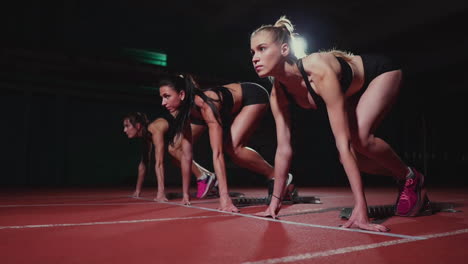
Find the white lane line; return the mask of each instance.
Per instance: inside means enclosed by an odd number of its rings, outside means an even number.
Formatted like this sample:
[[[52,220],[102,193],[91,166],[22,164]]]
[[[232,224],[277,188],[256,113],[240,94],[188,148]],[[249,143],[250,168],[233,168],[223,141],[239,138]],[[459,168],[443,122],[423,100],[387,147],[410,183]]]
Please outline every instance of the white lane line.
[[[352,232],[363,233],[378,235],[383,236],[403,238],[410,239],[424,239],[423,237],[398,234],[386,232],[382,232],[370,231],[358,229],[354,229],[338,227],[313,224],[301,223],[284,220],[261,217],[253,215],[239,213],[227,212],[222,211],[215,209],[207,208],[191,205],[184,205],[179,203],[171,202],[158,202],[165,204],[170,204],[184,207],[193,208],[209,211],[217,212],[225,214],[240,216],[250,218],[267,221],[276,222],[287,224],[302,226],[336,230]],[[136,199],[145,200],[144,198],[134,198]]]
[[[85,226],[101,225],[124,224],[142,223],[149,222],[159,222],[166,221],[185,220],[200,219],[218,217],[226,217],[222,215],[216,215],[214,216],[203,216],[189,217],[167,218],[152,219],[130,220],[119,221],[99,222],[80,223],[58,224],[52,224],[34,225],[12,226],[0,226],[0,230],[5,229],[16,229],[39,228],[62,227]]]
[[[383,247],[393,246],[394,245],[408,243],[418,241],[422,241],[420,240],[406,238],[408,239],[400,239],[372,244],[348,247],[325,251],[317,252],[313,252],[291,256],[279,258],[266,259],[264,260],[249,262],[245,262],[242,264],[263,264],[284,263],[298,261],[307,260],[320,257],[326,257],[331,256],[372,249]],[[468,232],[468,229],[462,229],[456,231],[422,236],[425,240],[434,238],[451,236],[466,233]]]
[[[45,207],[66,206],[97,206],[118,205],[142,205],[155,204],[151,202],[139,202],[137,203],[87,203],[89,204],[85,203],[57,204],[38,204],[10,205],[0,205],[0,208],[6,208],[25,207]]]
[[[133,196],[129,195],[117,195],[119,196],[113,195],[103,195],[97,196],[89,195],[83,194],[85,195],[67,196],[68,195],[62,196],[58,195],[54,196],[55,195],[46,196],[42,196],[40,195],[32,196],[25,195],[21,198],[23,198],[23,200],[32,199],[36,200],[39,199],[56,199],[54,200],[61,199],[107,199],[111,198],[115,199],[126,198],[134,198]],[[18,197],[18,195],[14,196],[10,195],[6,197]]]

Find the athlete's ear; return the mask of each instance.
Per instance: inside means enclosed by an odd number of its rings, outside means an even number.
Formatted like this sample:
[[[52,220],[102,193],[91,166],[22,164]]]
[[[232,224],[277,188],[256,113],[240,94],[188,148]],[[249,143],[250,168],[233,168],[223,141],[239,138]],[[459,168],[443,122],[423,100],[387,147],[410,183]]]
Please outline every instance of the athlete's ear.
[[[185,91],[183,90],[181,90],[179,94],[181,100],[183,101],[185,97]]]
[[[290,53],[290,49],[289,44],[285,43],[283,43],[280,48],[281,52],[281,55],[285,57],[288,57]]]

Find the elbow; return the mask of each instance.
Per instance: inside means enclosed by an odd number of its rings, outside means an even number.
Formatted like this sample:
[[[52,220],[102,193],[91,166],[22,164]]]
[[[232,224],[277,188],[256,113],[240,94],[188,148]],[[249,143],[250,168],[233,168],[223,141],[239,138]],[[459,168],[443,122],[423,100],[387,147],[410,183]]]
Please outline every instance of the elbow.
[[[161,169],[163,169],[164,166],[164,162],[161,160],[157,160],[155,163],[155,168],[156,170]]]
[[[341,162],[343,163],[343,161],[347,159],[351,154],[351,142],[349,141],[347,141],[340,144],[337,143],[336,146],[338,151],[338,155]]]
[[[213,151],[213,161],[220,160],[220,159],[224,159],[224,157],[223,152],[219,151]]]
[[[289,146],[281,146],[283,147],[278,147],[277,152],[277,154],[276,154],[278,158],[288,160],[292,157],[292,148]]]
[[[192,153],[190,152],[188,153],[183,153],[181,157],[181,162],[191,162],[193,158],[192,155]]]

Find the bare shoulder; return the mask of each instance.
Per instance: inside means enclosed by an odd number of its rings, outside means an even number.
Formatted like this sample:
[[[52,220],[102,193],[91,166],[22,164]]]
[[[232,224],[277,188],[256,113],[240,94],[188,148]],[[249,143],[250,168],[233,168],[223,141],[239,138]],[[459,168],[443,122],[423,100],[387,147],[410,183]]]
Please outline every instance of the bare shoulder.
[[[304,67],[306,70],[310,69],[314,69],[328,66],[329,65],[334,62],[335,58],[334,58],[333,54],[326,52],[318,52],[310,54],[302,59]]]
[[[161,132],[165,133],[168,130],[169,126],[169,125],[166,119],[162,118],[158,118],[156,119],[148,125],[148,131],[154,134],[157,132]]]
[[[196,95],[195,97],[194,95],[194,104],[198,107],[202,108],[204,106],[204,102],[202,98],[200,96]]]
[[[326,52],[319,52],[317,53],[313,53],[303,59],[304,70],[314,79],[323,77],[328,75],[331,73],[336,73],[339,68],[339,64],[333,54]]]
[[[209,97],[215,100],[219,100],[218,94],[216,92],[208,90],[209,91],[204,91],[204,94]]]
[[[199,96],[197,94],[194,98],[194,104],[201,109],[207,109],[209,108],[208,104]],[[220,99],[217,93],[213,91],[208,90],[203,92],[206,96],[216,101],[217,101]],[[215,103],[216,105],[216,102]]]
[[[228,83],[230,84],[222,85],[225,87],[232,90],[236,90],[241,88],[241,84],[239,83]]]

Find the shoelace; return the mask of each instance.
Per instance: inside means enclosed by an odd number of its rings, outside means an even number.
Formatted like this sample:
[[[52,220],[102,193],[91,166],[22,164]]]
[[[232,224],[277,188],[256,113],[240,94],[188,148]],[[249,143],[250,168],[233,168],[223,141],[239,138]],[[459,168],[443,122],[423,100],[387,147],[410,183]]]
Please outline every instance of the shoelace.
[[[414,181],[414,179],[408,179],[405,184],[405,187],[410,187],[408,186],[413,185]]]
[[[414,179],[408,179],[405,184],[405,187],[400,197],[400,200],[409,200],[409,195],[407,193],[408,190],[411,185],[413,185],[414,181]]]
[[[403,195],[400,196],[400,201],[403,200],[409,200],[409,197],[405,192],[401,194]]]

